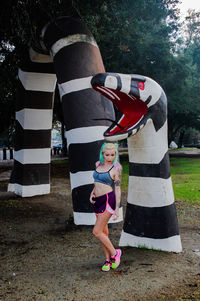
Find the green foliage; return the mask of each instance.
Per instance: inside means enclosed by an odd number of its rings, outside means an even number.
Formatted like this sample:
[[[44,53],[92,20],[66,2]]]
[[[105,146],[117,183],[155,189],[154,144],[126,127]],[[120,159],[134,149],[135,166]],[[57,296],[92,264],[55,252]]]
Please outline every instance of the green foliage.
[[[199,34],[200,30],[199,13],[194,11],[189,14],[186,20],[186,42],[178,37],[178,24],[179,12],[177,6],[180,0],[79,0],[39,0],[35,1],[27,0],[22,1],[14,0],[2,1],[0,14],[1,28],[0,54],[2,71],[0,75],[0,104],[1,108],[0,123],[0,133],[9,127],[13,128],[14,120],[14,105],[16,89],[16,78],[19,59],[23,48],[31,45],[38,46],[38,34],[45,23],[54,21],[56,17],[65,15],[79,18],[86,23],[97,41],[102,55],[106,70],[112,72],[141,74],[151,77],[161,84],[167,94],[169,105],[169,143],[181,129],[191,127],[200,129],[200,92],[200,41]],[[62,121],[62,116],[57,100],[55,106],[55,117]],[[15,47],[11,49],[10,45]]]
[[[137,1],[127,0],[119,1],[115,0],[111,1],[92,1],[91,12],[92,17],[89,15],[83,16],[83,20],[87,23],[90,29],[93,33],[100,47],[106,69],[112,72],[135,73],[144,74],[159,79],[158,69],[169,66],[164,60],[165,56],[170,54],[170,46],[169,35],[174,31],[175,27],[176,12],[173,10],[169,10],[169,4],[165,1],[160,0],[154,1],[149,1],[143,0]],[[80,12],[84,10],[85,6],[88,1],[80,1],[82,8]],[[167,24],[165,19],[170,16],[172,21]],[[177,1],[169,1],[174,3]]]

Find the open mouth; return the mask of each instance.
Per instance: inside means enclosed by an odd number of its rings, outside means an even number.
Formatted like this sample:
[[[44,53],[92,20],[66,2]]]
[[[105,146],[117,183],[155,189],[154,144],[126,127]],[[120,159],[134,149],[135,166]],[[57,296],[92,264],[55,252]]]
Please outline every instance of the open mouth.
[[[131,135],[135,134],[140,127],[144,125],[144,118],[148,111],[147,104],[139,98],[139,89],[144,90],[144,82],[139,81],[134,82],[134,86],[135,96],[132,92],[127,93],[121,92],[118,88],[116,89],[111,88],[104,85],[104,83],[99,83],[97,76],[97,80],[93,80],[92,83],[93,88],[100,93],[113,102],[116,107],[121,113],[107,130],[104,134],[105,137],[110,138],[109,140],[113,140],[111,138],[119,140],[120,139],[124,139]]]

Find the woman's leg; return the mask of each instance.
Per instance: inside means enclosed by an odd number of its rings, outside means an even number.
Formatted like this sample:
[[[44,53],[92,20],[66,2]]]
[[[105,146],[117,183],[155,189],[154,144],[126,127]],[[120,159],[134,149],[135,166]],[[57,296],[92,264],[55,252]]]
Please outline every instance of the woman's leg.
[[[111,255],[109,251],[103,243],[102,242],[102,246],[104,250],[105,255],[107,260],[110,260]],[[103,230],[103,232],[108,238],[109,234],[108,225],[107,224]]]
[[[93,231],[94,236],[98,238],[101,242],[104,247],[104,251],[106,255],[106,257],[109,256],[110,258],[110,255],[113,256],[116,254],[116,251],[109,238],[107,234],[109,232],[105,233],[106,229],[106,227],[111,216],[111,215],[109,212],[105,211],[105,213],[97,216],[96,224],[95,225]]]

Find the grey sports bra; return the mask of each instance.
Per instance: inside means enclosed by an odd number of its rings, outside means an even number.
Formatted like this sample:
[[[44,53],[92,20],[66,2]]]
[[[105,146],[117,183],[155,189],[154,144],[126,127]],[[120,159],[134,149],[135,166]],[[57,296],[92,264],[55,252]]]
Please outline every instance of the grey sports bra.
[[[113,185],[114,181],[111,177],[110,174],[110,170],[115,166],[113,165],[108,171],[104,172],[98,172],[95,170],[93,174],[94,182],[98,182],[111,186]]]

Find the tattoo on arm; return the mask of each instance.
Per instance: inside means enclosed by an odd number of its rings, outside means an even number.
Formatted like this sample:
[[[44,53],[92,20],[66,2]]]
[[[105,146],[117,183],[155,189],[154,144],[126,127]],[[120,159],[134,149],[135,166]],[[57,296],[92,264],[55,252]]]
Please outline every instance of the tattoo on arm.
[[[118,168],[117,171],[116,180],[114,181],[115,185],[116,186],[120,186],[121,182],[121,169]]]
[[[115,183],[115,186],[120,186],[120,180],[117,180],[113,183]]]

